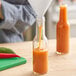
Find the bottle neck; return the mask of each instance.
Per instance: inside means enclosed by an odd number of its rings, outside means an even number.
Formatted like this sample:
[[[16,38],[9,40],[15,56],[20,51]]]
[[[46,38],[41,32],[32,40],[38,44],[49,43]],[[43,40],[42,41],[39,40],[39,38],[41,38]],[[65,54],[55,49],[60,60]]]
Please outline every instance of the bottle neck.
[[[36,19],[36,35],[39,40],[40,36],[42,40],[45,35],[45,19],[43,18],[39,19]]]
[[[65,5],[61,5],[60,8],[60,20],[58,21],[63,22],[67,22],[67,6]]]

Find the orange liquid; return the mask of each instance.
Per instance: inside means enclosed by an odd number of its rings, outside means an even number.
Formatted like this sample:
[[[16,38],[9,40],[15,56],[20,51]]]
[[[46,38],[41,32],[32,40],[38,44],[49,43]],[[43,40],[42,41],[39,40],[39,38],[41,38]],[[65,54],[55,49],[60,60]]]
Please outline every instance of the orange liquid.
[[[64,54],[69,52],[69,36],[70,28],[68,22],[67,24],[67,19],[66,10],[67,10],[66,6],[62,5],[60,8],[60,19],[57,25],[57,52],[62,53]]]
[[[33,55],[33,71],[39,74],[43,74],[47,73],[48,69],[48,51],[44,51],[43,49],[36,48],[35,50],[34,48]]]
[[[41,42],[41,38],[42,26],[39,26],[39,48],[40,50]]]

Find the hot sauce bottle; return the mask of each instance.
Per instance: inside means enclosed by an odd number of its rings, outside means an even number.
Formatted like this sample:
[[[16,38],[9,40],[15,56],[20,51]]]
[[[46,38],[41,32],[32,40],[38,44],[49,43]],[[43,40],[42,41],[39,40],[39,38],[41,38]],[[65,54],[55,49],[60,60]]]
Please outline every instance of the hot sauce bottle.
[[[65,54],[69,52],[69,42],[70,28],[69,23],[67,19],[67,6],[65,5],[60,5],[60,15],[59,22],[57,24],[57,29],[56,27],[57,34],[56,32],[57,42],[57,54]]]
[[[36,35],[33,41],[33,72],[36,74],[43,75],[41,74],[46,74],[48,71],[48,54],[47,45],[48,45],[46,36],[45,35],[45,18],[43,17],[41,18],[37,18],[36,21]]]

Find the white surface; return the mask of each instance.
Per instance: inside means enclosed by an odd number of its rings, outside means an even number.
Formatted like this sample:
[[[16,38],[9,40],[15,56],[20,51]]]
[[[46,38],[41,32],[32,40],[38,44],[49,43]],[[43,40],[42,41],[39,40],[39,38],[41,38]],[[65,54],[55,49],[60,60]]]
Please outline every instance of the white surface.
[[[53,0],[29,0],[29,2],[32,6],[36,13],[37,13],[38,17],[42,17],[46,12],[50,5],[52,1]]]

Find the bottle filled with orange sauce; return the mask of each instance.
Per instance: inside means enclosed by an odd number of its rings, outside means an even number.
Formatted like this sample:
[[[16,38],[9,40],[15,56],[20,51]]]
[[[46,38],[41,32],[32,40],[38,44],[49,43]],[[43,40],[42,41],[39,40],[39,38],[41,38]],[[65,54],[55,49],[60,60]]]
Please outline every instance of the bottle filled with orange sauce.
[[[57,54],[67,54],[69,51],[69,42],[70,32],[70,28],[69,23],[67,19],[67,6],[65,5],[60,5],[60,14],[59,23],[58,21],[56,31],[57,45],[57,50],[56,48]]]
[[[41,18],[37,18],[36,23],[36,35],[33,41],[33,72],[36,74],[43,75],[41,74],[46,74],[48,71],[48,54],[47,45],[48,45],[46,36],[45,35],[45,18],[43,17]]]

